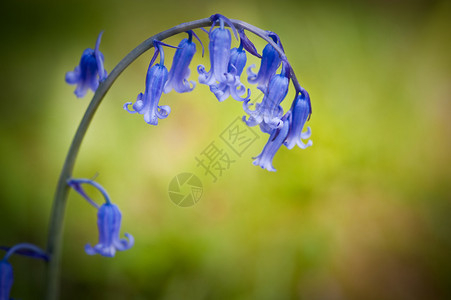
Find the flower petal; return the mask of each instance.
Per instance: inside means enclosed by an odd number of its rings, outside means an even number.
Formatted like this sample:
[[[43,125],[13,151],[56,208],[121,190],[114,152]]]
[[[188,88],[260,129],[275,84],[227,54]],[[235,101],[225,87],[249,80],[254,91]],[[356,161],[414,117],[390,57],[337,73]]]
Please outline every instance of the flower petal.
[[[10,293],[13,283],[14,279],[13,278],[13,269],[11,265],[7,260],[3,259],[1,260],[0,261],[0,299],[6,299],[4,300],[10,299]]]
[[[122,251],[130,249],[134,244],[134,237],[131,235],[127,233],[123,234],[125,235],[128,240],[128,242],[126,239],[122,239],[115,241],[115,246],[118,251]]]
[[[256,157],[253,163],[255,165],[265,169],[269,171],[276,171],[272,164],[273,159],[275,155],[285,140],[288,133],[289,127],[289,123],[286,119],[286,114],[282,119],[283,125],[279,128],[273,130],[269,138],[267,143],[264,147],[263,151]]]
[[[303,149],[313,144],[310,140],[307,144],[303,143],[301,139],[304,138],[310,138],[311,133],[309,128],[306,133],[302,133],[303,128],[308,118],[310,112],[309,101],[309,94],[303,89],[295,98],[290,109],[291,114],[289,118],[290,126],[289,132],[286,140],[285,145],[288,149],[292,149],[296,145]]]
[[[179,93],[189,92],[196,86],[193,83],[192,88],[187,80],[190,74],[189,65],[196,51],[196,46],[194,42],[190,39],[183,39],[179,44],[173,59],[171,69],[169,72],[168,79],[165,85],[164,90],[165,93],[169,93],[173,89]]]
[[[252,84],[258,84],[258,88],[265,90],[271,78],[275,73],[280,65],[281,61],[279,53],[269,44],[267,44],[262,52],[262,56],[261,63],[259,71],[257,75],[250,70],[250,68],[247,69],[248,75],[248,82]]]

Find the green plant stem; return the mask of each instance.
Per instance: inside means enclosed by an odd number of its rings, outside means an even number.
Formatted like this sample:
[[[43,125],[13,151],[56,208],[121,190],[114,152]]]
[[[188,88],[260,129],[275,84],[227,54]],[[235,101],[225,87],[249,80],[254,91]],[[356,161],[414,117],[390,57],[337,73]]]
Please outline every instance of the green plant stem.
[[[60,272],[60,267],[63,230],[63,223],[65,210],[69,188],[66,181],[71,178],[75,162],[77,156],[83,139],[99,105],[114,82],[123,71],[135,60],[145,52],[153,47],[153,41],[157,40],[161,41],[177,34],[193,29],[211,26],[211,22],[210,18],[205,18],[200,20],[184,23],[150,37],[139,45],[123,58],[103,82],[100,83],[83,117],[75,134],[68,152],[58,181],[53,203],[49,227],[47,247],[47,252],[50,258],[48,265],[47,272],[46,300],[55,300],[59,298]],[[286,59],[284,52],[277,46],[269,36],[268,32],[247,23],[237,20],[231,20],[237,29],[243,28],[253,33],[262,38],[273,46],[279,53],[282,59]],[[296,89],[300,91],[300,86],[293,71],[291,69],[291,78]]]

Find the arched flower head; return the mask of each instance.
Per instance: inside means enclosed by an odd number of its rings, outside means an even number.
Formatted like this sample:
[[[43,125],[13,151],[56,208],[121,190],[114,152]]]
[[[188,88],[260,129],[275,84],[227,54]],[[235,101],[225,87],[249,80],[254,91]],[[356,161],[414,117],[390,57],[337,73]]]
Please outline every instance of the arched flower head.
[[[101,38],[103,32],[100,32],[97,39],[95,49],[87,48],[83,53],[79,65],[75,67],[74,71],[67,72],[65,78],[66,82],[69,84],[76,84],[77,86],[74,92],[77,97],[81,98],[85,96],[88,89],[90,89],[94,92],[97,90],[99,83],[104,80],[107,76],[107,72],[104,68],[104,58],[103,54],[99,51],[99,47]]]
[[[288,111],[282,118],[282,126],[278,128],[274,129],[270,132],[270,136],[268,140],[261,153],[257,156],[253,162],[253,164],[269,171],[276,171],[272,164],[273,159],[275,155],[279,149],[285,141],[288,134],[289,128],[289,123],[287,120],[290,114]]]
[[[196,51],[196,46],[192,39],[193,35],[197,38],[203,47],[202,43],[195,33],[191,30],[187,31],[188,35],[188,39],[183,39],[179,44],[174,56],[171,68],[169,72],[168,79],[165,85],[164,90],[165,93],[169,93],[173,89],[179,93],[189,92],[193,90],[197,82],[187,80],[190,74],[189,66]]]
[[[290,109],[290,114],[288,120],[290,124],[287,138],[284,144],[288,149],[292,149],[297,144],[301,149],[305,149],[313,144],[310,139],[305,145],[302,139],[306,139],[310,138],[311,134],[310,127],[307,127],[307,132],[302,132],[304,126],[309,116],[311,111],[310,104],[310,98],[308,93],[305,89],[301,88],[300,94],[297,94],[294,100]]]
[[[2,260],[0,260],[0,300],[9,300],[10,292],[14,281],[13,270],[12,266],[8,260],[10,256],[14,254],[14,253],[41,259],[48,261],[48,257],[46,253],[41,249],[33,244],[25,243],[21,243],[11,247],[0,247],[3,249],[7,251],[7,252]]]
[[[108,257],[113,257],[117,251],[123,251],[131,248],[134,244],[134,239],[132,235],[125,233],[128,240],[119,238],[122,214],[121,213],[116,205],[111,203],[109,197],[104,188],[94,181],[87,179],[70,179],[67,184],[73,188],[91,204],[98,209],[97,218],[97,225],[99,233],[99,243],[94,246],[87,244],[85,247],[85,252],[90,255],[99,254]],[[99,190],[105,198],[106,203],[99,207],[84,191],[81,185],[83,184],[90,184]]]
[[[263,131],[269,133],[271,130],[281,126],[281,118],[283,114],[283,110],[280,105],[288,93],[289,81],[289,66],[284,64],[284,65],[280,74],[273,75],[268,86],[267,90],[261,103],[256,104],[255,110],[251,110],[250,107],[249,100],[243,101],[243,108],[249,116],[248,121],[244,116],[243,118],[247,125],[250,126],[261,125]]]
[[[133,105],[133,110],[131,110],[127,107],[133,103],[131,102],[124,103],[124,109],[130,113],[138,113],[144,116],[145,122],[152,125],[158,125],[158,119],[162,119],[167,118],[171,110],[169,106],[160,106],[159,103],[165,85],[168,79],[168,71],[164,64],[164,53],[161,45],[166,45],[159,41],[154,41],[155,52],[149,66],[146,78],[146,83],[145,92],[138,95],[136,101]],[[160,63],[153,66],[152,65],[159,53],[160,57]]]
[[[258,84],[258,88],[265,93],[269,82],[271,78],[276,72],[282,61],[279,54],[274,47],[267,43],[262,53],[260,68],[256,75],[252,70],[255,66],[253,63],[247,70],[248,78],[248,82],[252,84]],[[270,36],[278,46],[279,46],[283,49],[279,38],[274,32]]]

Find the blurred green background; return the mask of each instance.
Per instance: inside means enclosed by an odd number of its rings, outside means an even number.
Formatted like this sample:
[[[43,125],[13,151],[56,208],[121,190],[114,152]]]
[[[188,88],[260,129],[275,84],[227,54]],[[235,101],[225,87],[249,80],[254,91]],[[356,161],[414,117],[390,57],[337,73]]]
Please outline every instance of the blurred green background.
[[[234,119],[243,115],[241,105],[231,98],[219,104],[206,86],[198,85],[192,93],[164,95],[161,103],[171,105],[172,113],[156,127],[145,124],[141,116],[127,114],[121,106],[144,90],[145,75],[152,52],[146,53],[128,68],[109,91],[90,128],[81,149],[73,176],[97,178],[123,213],[121,237],[125,231],[135,236],[136,244],[131,250],[118,253],[114,259],[84,254],[84,244],[97,242],[96,211],[72,191],[70,195],[65,219],[62,270],[62,299],[443,299],[451,297],[451,195],[450,191],[451,109],[451,6],[449,1],[245,1],[113,1],[19,1],[1,4],[1,78],[2,104],[0,125],[0,245],[11,245],[26,241],[45,247],[48,222],[56,182],[71,139],[93,93],[77,100],[63,75],[76,67],[83,49],[94,46],[98,31],[105,30],[101,47],[107,71],[139,43],[154,34],[178,24],[220,13],[278,33],[301,84],[309,91],[314,109],[310,123],[314,145],[306,150],[281,148],[274,159],[275,174],[253,166],[251,157],[258,154],[267,140],[263,134],[215,183],[200,170],[195,159]],[[11,297],[23,299],[39,299],[43,293],[44,263],[17,256],[11,259],[16,275]],[[189,209],[176,206],[168,197],[168,183],[180,172],[196,172],[204,186],[202,199]],[[206,58],[197,55],[192,65],[192,79],[197,81],[196,65],[203,63],[209,70],[208,52]],[[259,51],[266,45],[251,35]],[[167,49],[168,66],[174,51]],[[177,45],[181,35],[167,41]],[[197,31],[207,46],[206,35]],[[101,195],[89,190],[99,202]],[[292,100],[292,90],[284,106]]]

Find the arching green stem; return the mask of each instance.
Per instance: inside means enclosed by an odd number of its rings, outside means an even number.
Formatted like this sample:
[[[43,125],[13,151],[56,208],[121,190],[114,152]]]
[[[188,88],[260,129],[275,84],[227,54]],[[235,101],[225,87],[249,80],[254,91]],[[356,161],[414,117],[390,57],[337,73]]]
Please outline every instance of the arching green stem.
[[[75,134],[66,157],[58,182],[54,198],[49,227],[47,247],[47,252],[50,257],[47,270],[47,276],[46,299],[51,300],[59,299],[59,281],[62,241],[63,223],[65,210],[69,188],[66,181],[71,178],[76,158],[78,154],[81,144],[89,126],[99,106],[107,92],[118,77],[129,65],[145,52],[153,47],[153,40],[162,41],[174,35],[194,29],[204,27],[208,27],[212,25],[210,18],[203,19],[181,24],[153,36],[144,41],[123,58],[111,72],[105,80],[100,83],[83,117]],[[268,32],[242,21],[236,20],[230,20],[233,25],[238,29],[242,28],[251,32],[260,37],[272,45],[278,52],[283,60],[287,60],[284,52],[274,42],[269,36]],[[291,71],[291,78],[296,89],[300,91],[300,86],[292,69]]]

